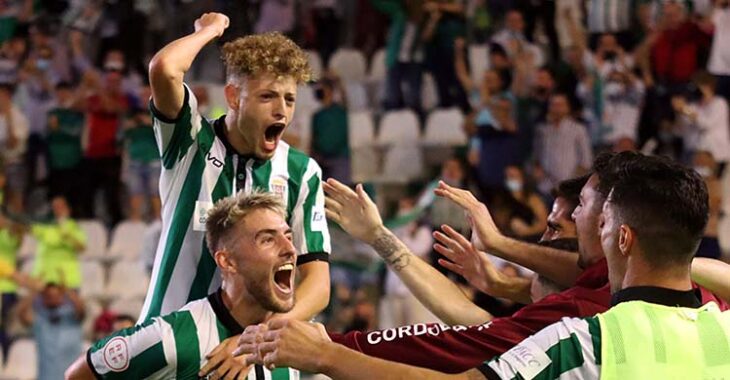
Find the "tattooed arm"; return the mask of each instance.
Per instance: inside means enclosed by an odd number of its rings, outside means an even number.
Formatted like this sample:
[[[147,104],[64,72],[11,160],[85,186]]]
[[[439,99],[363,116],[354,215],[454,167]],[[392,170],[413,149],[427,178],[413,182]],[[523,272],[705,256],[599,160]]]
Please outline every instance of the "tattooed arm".
[[[334,221],[354,237],[370,245],[384,260],[390,269],[394,271],[421,303],[445,323],[450,324],[471,325],[482,324],[492,319],[491,315],[471,302],[465,294],[450,280],[426,262],[415,255],[389,230],[383,224],[376,206],[364,191],[361,185],[357,185],[356,192],[332,179],[330,179],[322,185],[328,196],[326,200],[326,209],[327,217]]]

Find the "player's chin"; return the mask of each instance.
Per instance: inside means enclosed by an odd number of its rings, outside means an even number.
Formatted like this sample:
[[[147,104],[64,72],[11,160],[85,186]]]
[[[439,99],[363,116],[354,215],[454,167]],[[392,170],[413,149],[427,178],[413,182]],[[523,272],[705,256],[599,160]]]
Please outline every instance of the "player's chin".
[[[278,313],[286,313],[292,310],[295,304],[294,300],[294,296],[293,294],[285,296],[280,295],[273,291],[271,299],[271,311]]]

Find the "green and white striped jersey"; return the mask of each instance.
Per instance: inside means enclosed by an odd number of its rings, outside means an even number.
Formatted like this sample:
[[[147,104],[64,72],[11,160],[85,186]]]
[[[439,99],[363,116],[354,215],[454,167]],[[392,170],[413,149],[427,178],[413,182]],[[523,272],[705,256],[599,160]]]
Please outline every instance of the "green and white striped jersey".
[[[599,379],[600,367],[601,334],[598,317],[590,317],[585,319],[573,318],[565,318],[531,336],[500,356],[484,364],[482,372],[495,374],[501,379],[576,379]]]
[[[206,362],[205,355],[212,351],[220,342],[227,338],[241,333],[243,329],[233,318],[222,302],[219,290],[203,299],[190,302],[180,310],[161,317],[155,317],[139,325],[119,331],[93,344],[87,352],[87,362],[97,378],[108,379],[198,379],[197,373]],[[258,365],[251,368],[247,380],[299,380],[299,373],[296,369],[278,368],[272,371]]]
[[[170,120],[159,114],[150,102],[150,108],[154,118],[154,129],[163,164],[160,180],[160,193],[162,204],[162,232],[156,254],[150,285],[139,321],[143,322],[152,317],[166,314],[176,310],[192,300],[203,298],[219,286],[220,281],[215,264],[204,242],[206,213],[216,201],[239,191],[249,192],[257,188],[280,194],[287,207],[288,222],[293,231],[294,244],[299,254],[298,265],[317,260],[327,261],[330,250],[330,239],[324,209],[324,195],[321,184],[321,169],[314,160],[280,141],[272,159],[265,161],[238,155],[226,138],[224,118],[209,122],[198,113],[196,98],[186,84],[184,106],[175,120]]]

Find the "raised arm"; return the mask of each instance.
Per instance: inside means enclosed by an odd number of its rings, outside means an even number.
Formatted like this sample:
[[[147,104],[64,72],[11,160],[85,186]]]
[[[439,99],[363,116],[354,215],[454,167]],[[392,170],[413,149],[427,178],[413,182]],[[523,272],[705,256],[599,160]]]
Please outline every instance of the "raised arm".
[[[458,36],[454,43],[455,70],[458,79],[467,94],[473,90],[474,84],[470,76],[467,68],[466,59],[466,42],[464,38]]]
[[[194,59],[203,47],[212,40],[221,36],[230,23],[228,17],[219,13],[205,13],[195,21],[195,32],[170,43],[158,52],[152,59],[149,66],[149,75],[153,101],[155,108],[164,116],[171,119],[176,118],[183,105],[184,99],[183,77],[190,67]]]
[[[730,264],[718,260],[705,258],[696,258],[692,261],[691,270],[691,276],[693,281],[709,290],[727,302],[730,302]]]
[[[578,255],[572,252],[550,248],[524,242],[504,236],[497,228],[486,206],[478,201],[469,191],[452,187],[441,181],[439,186],[435,191],[437,195],[450,199],[463,208],[472,219],[474,223],[474,230],[480,240],[491,253],[504,259],[523,266],[546,277],[563,286],[572,286],[581,271],[578,265]]]
[[[330,179],[323,185],[328,196],[326,200],[326,211],[327,217],[337,223],[352,236],[372,246],[375,250],[406,285],[421,303],[447,324],[463,324],[468,325],[484,323],[492,319],[491,315],[471,302],[452,281],[447,278],[430,265],[411,252],[393,233],[384,226],[376,206],[364,191],[361,185],[357,186],[356,192],[334,179]]]

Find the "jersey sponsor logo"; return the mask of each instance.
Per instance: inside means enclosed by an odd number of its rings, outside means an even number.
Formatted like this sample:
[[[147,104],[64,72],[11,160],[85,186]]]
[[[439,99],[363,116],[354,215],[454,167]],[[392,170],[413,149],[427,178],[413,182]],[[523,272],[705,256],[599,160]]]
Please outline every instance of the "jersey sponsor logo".
[[[206,231],[206,224],[208,215],[208,211],[213,207],[213,202],[203,201],[196,201],[195,208],[193,224],[193,231]]]
[[[223,167],[224,163],[223,161],[213,156],[209,150],[206,154],[206,161],[207,161],[213,164],[216,168],[220,168]]]
[[[406,337],[411,337],[429,334],[428,335],[436,336],[444,332],[451,330],[458,332],[466,331],[469,327],[462,325],[458,325],[450,326],[442,324],[436,324],[429,326],[422,323],[421,323],[410,326],[404,326],[378,331],[374,331],[367,334],[367,340],[368,344],[376,345],[382,342],[388,342]],[[482,327],[487,325],[479,326],[480,332]]]
[[[311,221],[310,225],[312,231],[321,232],[327,229],[326,219],[324,211],[318,208],[312,212]]]
[[[551,364],[551,360],[543,350],[535,343],[529,340],[525,340],[502,355],[500,359],[507,363],[525,379],[533,379],[544,369]]]
[[[123,337],[114,337],[106,343],[103,349],[103,359],[105,364],[110,371],[115,372],[121,372],[126,370],[129,366],[130,359],[129,354],[129,349],[127,340]]]
[[[286,205],[288,197],[288,182],[286,178],[282,176],[276,176],[271,178],[269,185],[269,189],[271,193],[275,194],[280,197],[280,198]]]

